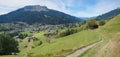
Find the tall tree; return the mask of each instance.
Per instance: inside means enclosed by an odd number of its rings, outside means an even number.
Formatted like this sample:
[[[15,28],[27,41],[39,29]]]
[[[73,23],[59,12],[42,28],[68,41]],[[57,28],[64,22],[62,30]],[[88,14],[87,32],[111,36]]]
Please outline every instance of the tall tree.
[[[8,35],[6,34],[0,34],[0,55],[9,55],[13,52],[18,52],[18,47],[17,49],[18,44],[16,40]]]

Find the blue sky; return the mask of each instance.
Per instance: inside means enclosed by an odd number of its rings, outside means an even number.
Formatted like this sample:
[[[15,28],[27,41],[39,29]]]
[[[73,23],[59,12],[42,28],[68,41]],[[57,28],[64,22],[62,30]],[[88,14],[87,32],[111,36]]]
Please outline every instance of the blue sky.
[[[119,7],[120,7],[120,0],[0,0],[0,15],[5,14],[9,12],[13,11],[19,8],[21,8],[28,5],[37,5],[46,6],[51,9],[57,10],[71,15],[79,17],[91,17],[103,14],[104,13],[108,12]]]

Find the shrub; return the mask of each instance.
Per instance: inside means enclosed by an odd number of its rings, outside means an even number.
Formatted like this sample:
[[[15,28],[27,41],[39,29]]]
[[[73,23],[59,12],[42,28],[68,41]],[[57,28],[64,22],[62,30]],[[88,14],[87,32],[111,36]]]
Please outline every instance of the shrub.
[[[38,45],[39,46],[44,42],[40,41]]]
[[[87,28],[87,24],[84,24],[80,27],[80,31],[88,29]]]
[[[14,39],[8,35],[4,34],[0,34],[0,55],[9,55],[13,52],[18,52],[18,50],[17,45],[18,47],[18,43],[19,42],[15,41],[15,39]]]
[[[88,20],[87,23],[87,28],[90,29],[94,29],[98,28],[98,24],[97,26],[96,21],[95,19],[90,19],[92,20]]]
[[[76,29],[68,29],[63,32],[59,33],[59,37],[62,37],[70,35],[75,33],[79,31]]]
[[[100,21],[99,22],[99,26],[102,26],[106,23],[104,22],[106,21],[102,20]]]

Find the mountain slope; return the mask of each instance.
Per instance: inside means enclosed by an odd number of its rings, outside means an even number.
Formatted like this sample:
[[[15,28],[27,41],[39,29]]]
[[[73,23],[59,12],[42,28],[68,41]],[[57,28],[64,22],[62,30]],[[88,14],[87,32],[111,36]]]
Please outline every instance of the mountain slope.
[[[34,23],[38,23],[51,24],[57,24],[70,23],[82,21],[80,19],[70,15],[60,12],[55,10],[49,9],[48,8],[44,6],[35,5],[33,6],[26,6],[23,8],[21,8],[17,10],[4,15],[1,15],[0,18],[0,23],[13,22],[25,22],[30,24]]]
[[[99,35],[100,34],[98,34],[93,30],[89,30],[91,31],[84,30],[86,31],[82,31],[68,36],[57,39],[51,40],[51,43],[47,44],[49,43],[43,43],[42,45],[35,48],[29,51],[29,52],[33,54],[30,54],[34,57],[47,57],[47,56],[51,57],[55,57],[60,56],[58,57],[63,57],[69,53],[77,49],[90,44],[95,42],[99,40],[100,40]],[[43,41],[45,41],[44,39]]]
[[[120,31],[120,14],[116,16],[107,23],[105,24],[104,29],[108,32],[116,32]]]
[[[120,14],[120,8],[118,8],[116,9],[111,11],[107,13],[97,16],[96,18],[101,19],[108,19],[113,17],[119,14]]]
[[[120,44],[120,14],[118,15],[113,18],[103,27],[102,31],[108,32],[106,34],[108,35],[105,35],[109,37],[109,40],[107,44],[106,43],[104,49],[101,50],[104,51],[97,54],[98,56],[96,57],[120,57],[120,47],[119,49],[120,45],[119,42]]]
[[[108,21],[105,25],[100,27],[96,30],[97,32],[98,33],[99,33],[101,39],[102,37],[102,42],[90,49],[86,51],[86,52],[79,56],[80,57],[120,57],[119,53],[120,55],[120,47],[119,49],[120,45],[119,42],[120,44],[120,28],[119,30],[120,26],[120,14],[116,16],[113,18],[109,20],[111,21]]]

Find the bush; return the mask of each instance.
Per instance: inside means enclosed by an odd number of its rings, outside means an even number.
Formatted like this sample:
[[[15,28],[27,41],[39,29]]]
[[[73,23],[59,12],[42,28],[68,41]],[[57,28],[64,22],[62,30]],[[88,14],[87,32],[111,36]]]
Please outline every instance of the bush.
[[[76,29],[69,29],[65,30],[65,31],[60,33],[59,36],[60,37],[62,37],[70,35],[75,33],[79,31]]]
[[[19,33],[18,38],[23,39],[27,37],[29,35],[25,34],[20,34]]]
[[[44,42],[40,41],[38,45],[39,46]]]
[[[98,24],[97,26],[96,21],[95,19],[90,19],[92,20],[88,20],[87,23],[87,28],[90,29],[94,29],[98,28]]]
[[[102,26],[106,23],[104,22],[106,21],[102,20],[100,21],[99,22],[99,26]]]
[[[80,27],[80,31],[85,30],[87,29],[87,25],[85,24],[84,24]]]
[[[18,50],[17,45],[18,47],[18,43],[19,42],[15,41],[15,39],[14,39],[8,35],[4,34],[0,34],[0,55],[9,55],[13,52],[18,52]]]

